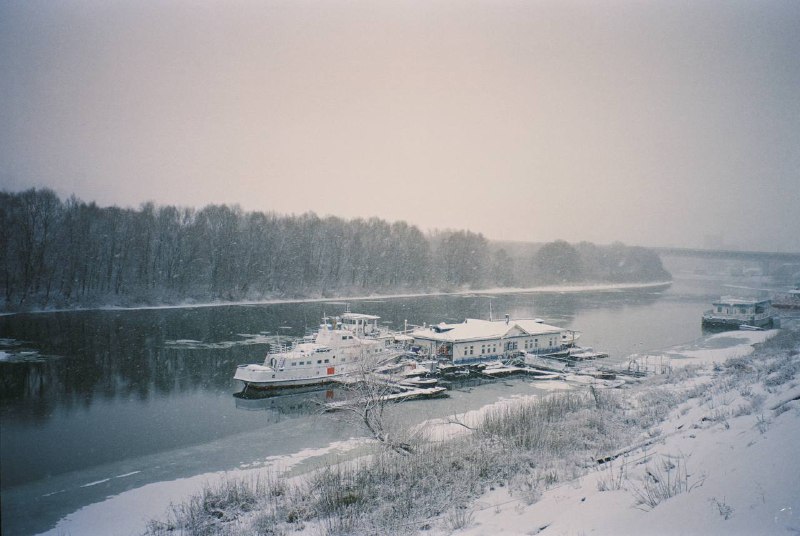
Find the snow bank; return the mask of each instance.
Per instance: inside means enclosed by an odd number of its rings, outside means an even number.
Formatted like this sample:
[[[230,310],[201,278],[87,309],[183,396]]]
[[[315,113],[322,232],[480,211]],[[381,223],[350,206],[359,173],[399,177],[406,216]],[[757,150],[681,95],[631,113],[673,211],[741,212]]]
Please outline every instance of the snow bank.
[[[800,355],[794,353],[789,364],[771,356],[753,356],[761,360],[756,374],[753,363],[741,362],[741,378],[731,364],[720,367],[704,366],[701,378],[681,384],[643,383],[635,389],[668,388],[678,395],[695,386],[694,393],[662,423],[656,424],[646,448],[634,448],[610,463],[592,468],[581,478],[549,488],[533,505],[511,494],[508,486],[491,490],[471,506],[471,525],[457,533],[472,536],[502,534],[728,534],[787,533],[800,530],[800,465],[796,456],[796,441],[800,436],[799,388],[796,374],[800,369]],[[211,473],[180,480],[150,484],[84,508],[64,518],[48,534],[123,535],[141,533],[150,519],[163,518],[170,503],[181,502],[208,484],[227,478],[253,478],[287,470],[309,459],[354,449],[366,440],[353,440],[286,456],[265,459],[262,463],[223,473]],[[753,345],[777,334],[773,332],[725,332],[667,352],[673,361],[708,365],[751,354]],[[653,472],[666,461],[687,467],[686,484],[689,489],[649,509],[637,504],[632,491],[645,485],[648,471]],[[454,423],[446,420],[429,421],[424,429],[430,439],[445,440],[465,433],[488,412],[529,399],[520,395],[459,416]],[[559,382],[538,382],[556,389],[566,384]],[[445,534],[433,526],[428,534]],[[615,470],[621,475],[615,487]]]
[[[246,464],[233,471],[209,473],[187,478],[149,484],[108,498],[104,501],[87,506],[63,518],[52,528],[39,536],[60,536],[64,534],[72,534],[86,536],[107,536],[140,534],[144,532],[148,521],[165,517],[169,504],[181,502],[208,484],[216,483],[228,478],[257,478],[284,472],[303,463],[313,459],[354,449],[364,444],[365,439],[353,439],[346,441],[333,443],[324,448],[306,449],[291,455],[269,457],[257,464]]]
[[[582,535],[698,534],[709,535],[796,534],[800,531],[800,465],[796,444],[800,436],[800,347],[784,352],[778,351],[722,366],[724,359],[751,354],[753,344],[774,336],[774,332],[733,332],[708,337],[708,348],[675,352],[690,363],[719,363],[720,367],[706,367],[705,383],[655,430],[657,441],[589,471],[584,477],[549,488],[535,504],[528,505],[502,488],[487,493],[474,504],[470,526],[455,533],[467,536],[510,535]],[[686,468],[685,489],[651,507],[637,503],[636,490],[644,490],[664,464]],[[680,477],[673,471],[672,478]]]

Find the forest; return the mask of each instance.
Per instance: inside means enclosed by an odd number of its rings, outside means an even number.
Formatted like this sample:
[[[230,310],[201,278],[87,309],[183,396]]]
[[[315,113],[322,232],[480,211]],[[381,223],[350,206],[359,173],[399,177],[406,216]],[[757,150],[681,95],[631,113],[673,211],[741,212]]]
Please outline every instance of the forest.
[[[590,282],[637,282],[670,280],[670,274],[663,268],[659,256],[653,250],[616,243],[602,246],[586,242],[571,244],[561,240],[544,244],[531,243],[509,248],[468,230],[439,230],[426,233],[405,222],[390,222],[377,218],[348,220],[333,216],[320,217],[311,212],[299,215],[284,215],[271,212],[243,211],[240,207],[214,204],[198,209],[145,203],[138,208],[100,207],[72,196],[64,201],[50,189],[31,189],[21,192],[0,192],[0,274],[5,311],[68,307],[153,305],[284,298],[329,297],[383,293],[441,291]]]

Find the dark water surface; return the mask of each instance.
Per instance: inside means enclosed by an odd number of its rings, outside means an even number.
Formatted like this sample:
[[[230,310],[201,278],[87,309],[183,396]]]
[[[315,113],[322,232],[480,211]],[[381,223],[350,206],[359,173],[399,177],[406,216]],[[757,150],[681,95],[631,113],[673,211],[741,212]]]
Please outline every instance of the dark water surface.
[[[265,400],[242,400],[232,395],[241,389],[231,378],[238,363],[262,362],[270,343],[315,329],[323,315],[344,312],[343,302],[118,311],[92,311],[0,316],[0,402],[0,479],[3,534],[32,534],[52,528],[58,519],[86,505],[144,484],[233,468],[269,456],[294,453],[304,448],[323,446],[361,434],[349,424],[318,413],[316,403],[342,394],[334,389]],[[580,344],[609,352],[612,360],[623,360],[629,355],[694,340],[700,336],[700,316],[711,300],[725,291],[716,279],[678,278],[670,288],[600,292],[458,296],[350,301],[352,311],[379,315],[390,328],[401,329],[405,320],[412,324],[462,321],[465,317],[488,318],[489,301],[496,316],[540,317],[552,324],[584,332]],[[514,380],[451,394],[450,399],[410,403],[418,420],[479,407],[504,396],[530,391],[529,382]]]

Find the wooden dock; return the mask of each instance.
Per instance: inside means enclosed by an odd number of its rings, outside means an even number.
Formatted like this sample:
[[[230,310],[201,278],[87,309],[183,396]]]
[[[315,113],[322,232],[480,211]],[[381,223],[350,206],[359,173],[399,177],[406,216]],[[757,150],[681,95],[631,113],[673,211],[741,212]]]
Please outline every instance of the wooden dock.
[[[397,392],[376,396],[374,400],[368,400],[371,402],[379,401],[380,402],[397,402],[421,398],[434,398],[444,396],[447,390],[445,387],[436,387],[418,388],[403,386],[396,384],[392,384],[392,387],[396,387],[399,389]],[[333,411],[345,409],[349,406],[358,405],[368,401],[365,399],[354,399],[352,400],[336,401],[325,404],[325,409],[329,411]]]

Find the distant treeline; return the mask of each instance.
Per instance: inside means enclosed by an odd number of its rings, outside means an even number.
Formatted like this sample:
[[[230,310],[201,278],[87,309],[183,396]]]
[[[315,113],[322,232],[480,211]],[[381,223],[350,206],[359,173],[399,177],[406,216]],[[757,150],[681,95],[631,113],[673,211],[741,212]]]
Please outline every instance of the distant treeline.
[[[153,304],[288,297],[332,297],[349,293],[442,290],[596,281],[651,281],[669,279],[657,254],[647,249],[622,245],[598,246],[585,242],[574,246],[559,240],[531,250],[531,255],[511,255],[502,247],[470,231],[438,231],[427,235],[405,222],[390,223],[376,218],[347,220],[332,216],[321,218],[312,213],[293,215],[242,211],[238,206],[212,205],[199,209],[144,204],[138,209],[102,207],[72,197],[64,201],[49,189],[33,189],[18,193],[0,192],[0,273],[5,309],[72,306]]]

